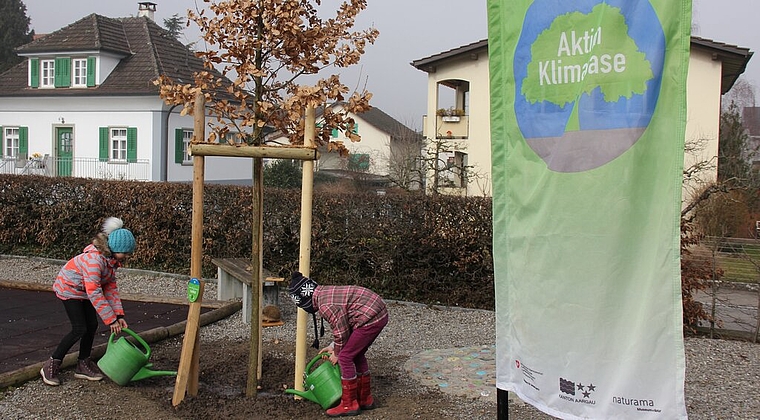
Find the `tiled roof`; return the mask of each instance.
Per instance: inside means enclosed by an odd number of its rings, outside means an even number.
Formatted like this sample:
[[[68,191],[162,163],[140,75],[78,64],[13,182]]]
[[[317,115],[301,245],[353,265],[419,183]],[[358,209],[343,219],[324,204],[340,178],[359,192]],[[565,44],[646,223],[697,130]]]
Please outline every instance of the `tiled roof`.
[[[126,55],[130,53],[129,43],[121,21],[95,14],[90,14],[82,19],[56,31],[33,41],[18,48],[17,52],[21,55],[40,53],[50,53],[99,50],[113,52]]]
[[[726,93],[731,88],[738,78],[745,70],[748,62],[754,53],[749,49],[704,38],[691,36],[691,46],[704,48],[709,50],[722,61],[722,93]],[[474,58],[480,50],[487,50],[489,40],[485,39],[476,42],[413,61],[410,64],[419,70],[434,74],[438,65],[452,59],[459,59],[469,56]]]
[[[175,39],[164,29],[147,17],[133,17],[113,19],[95,14],[91,14],[61,29],[18,48],[17,52],[21,55],[28,56],[45,53],[80,53],[106,52],[124,57],[101,85],[89,88],[34,89],[27,86],[28,63],[25,61],[0,75],[0,96],[49,96],[158,95],[158,87],[152,83],[159,75],[164,74],[177,82],[188,83],[192,82],[194,72],[203,70],[203,62],[187,47]]]
[[[421,139],[422,135],[410,129],[402,123],[395,119],[378,108],[372,107],[371,109],[358,115],[368,123],[380,130],[388,134],[393,138],[409,140],[417,138]]]
[[[691,48],[698,47],[704,48],[712,53],[715,59],[719,59],[722,64],[722,88],[721,93],[724,94],[729,91],[739,77],[746,70],[746,66],[754,53],[747,48],[741,47],[695,36],[691,36]]]
[[[409,128],[402,123],[395,119],[378,108],[372,107],[371,109],[357,115],[366,122],[370,124],[377,129],[387,134],[393,139],[411,140],[416,139],[422,139],[422,135]],[[346,102],[337,102],[331,106],[345,106]],[[324,111],[324,107],[317,109],[317,116],[320,116]]]

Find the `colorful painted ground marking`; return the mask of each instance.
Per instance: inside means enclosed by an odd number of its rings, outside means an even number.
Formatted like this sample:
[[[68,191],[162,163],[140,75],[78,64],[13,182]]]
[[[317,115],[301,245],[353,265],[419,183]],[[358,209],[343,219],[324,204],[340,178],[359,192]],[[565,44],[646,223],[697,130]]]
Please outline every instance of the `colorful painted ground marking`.
[[[476,399],[482,398],[496,401],[495,367],[495,345],[459,348],[427,350],[413,356],[405,363],[404,368],[414,378],[426,386],[437,387],[443,392]]]

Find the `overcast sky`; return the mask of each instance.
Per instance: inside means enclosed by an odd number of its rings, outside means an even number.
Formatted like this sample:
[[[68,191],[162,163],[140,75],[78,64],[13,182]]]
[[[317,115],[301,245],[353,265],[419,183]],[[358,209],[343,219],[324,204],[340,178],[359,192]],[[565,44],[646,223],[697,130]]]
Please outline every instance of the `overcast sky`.
[[[341,71],[341,80],[350,87],[366,85],[373,94],[372,104],[412,128],[421,129],[422,116],[426,111],[427,86],[425,73],[410,66],[412,61],[487,38],[486,0],[369,0],[367,9],[359,16],[357,29],[372,25],[381,32],[375,45],[369,45],[359,67]],[[760,45],[760,0],[693,0],[693,21],[697,28],[694,35],[748,48],[756,53]],[[138,0],[24,0],[35,33],[48,33],[61,28],[91,13],[112,17],[124,17],[137,15]],[[157,5],[155,20],[162,26],[164,20],[175,14],[186,17],[186,9],[205,4],[200,0],[153,0]],[[760,95],[760,53],[751,59],[743,77],[752,83]],[[185,30],[186,43],[200,40],[198,30],[192,26]],[[341,2],[337,0],[323,0],[323,6],[332,9]]]

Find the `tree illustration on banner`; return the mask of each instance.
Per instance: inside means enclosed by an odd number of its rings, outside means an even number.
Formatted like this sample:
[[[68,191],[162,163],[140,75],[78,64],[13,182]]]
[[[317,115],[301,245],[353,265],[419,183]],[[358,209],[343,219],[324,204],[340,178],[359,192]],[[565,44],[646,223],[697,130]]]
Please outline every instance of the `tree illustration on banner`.
[[[560,172],[577,172],[596,168],[612,160],[628,149],[642,134],[651,118],[659,91],[662,63],[648,51],[641,51],[652,42],[636,42],[640,40],[650,41],[663,35],[651,8],[637,8],[626,10],[603,3],[594,6],[588,13],[576,11],[556,16],[537,29],[524,28],[516,53],[515,70],[518,88],[516,106],[519,126],[531,148],[546,162],[550,169]],[[528,12],[546,9],[545,1],[537,1]],[[551,119],[545,120],[547,113]]]

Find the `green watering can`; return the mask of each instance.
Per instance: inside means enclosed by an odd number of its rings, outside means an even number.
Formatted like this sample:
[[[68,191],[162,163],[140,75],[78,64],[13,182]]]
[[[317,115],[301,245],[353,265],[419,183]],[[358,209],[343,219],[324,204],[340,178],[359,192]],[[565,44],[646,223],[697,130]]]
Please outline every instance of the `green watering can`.
[[[333,365],[328,359],[322,363],[312,371],[311,369],[315,363],[329,353],[320,353],[313,358],[307,365],[305,369],[303,386],[305,391],[300,391],[293,389],[286,389],[285,393],[294,394],[317,403],[325,410],[335,405],[341,397],[342,393],[340,369],[338,365]]]
[[[144,350],[139,349],[136,345],[131,342],[124,337],[120,337],[116,342],[113,341],[116,334],[112,333],[107,344],[106,352],[99,360],[97,364],[101,371],[113,381],[121,386],[125,386],[131,381],[135,381],[156,376],[169,376],[176,375],[177,371],[155,371],[148,369],[153,366],[148,361],[151,351],[147,343],[138,335],[129,329],[123,327],[122,331],[132,336]]]

